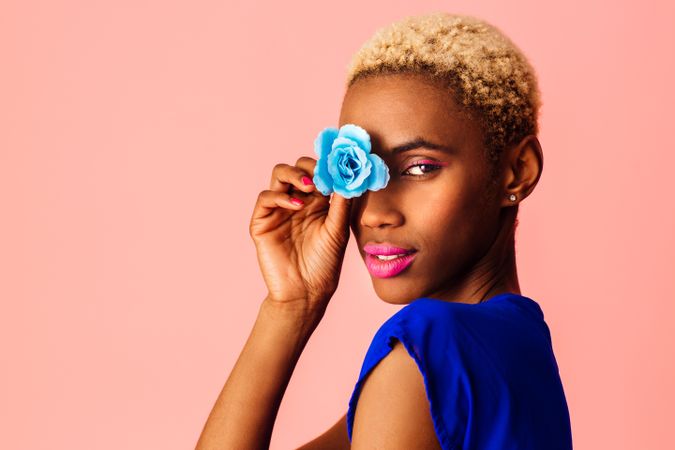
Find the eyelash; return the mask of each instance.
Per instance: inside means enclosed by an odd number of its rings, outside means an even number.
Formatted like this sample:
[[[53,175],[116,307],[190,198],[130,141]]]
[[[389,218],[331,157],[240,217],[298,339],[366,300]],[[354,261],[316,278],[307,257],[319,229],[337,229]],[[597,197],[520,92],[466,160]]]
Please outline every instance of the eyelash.
[[[405,171],[401,174],[404,176],[410,176],[419,178],[424,177],[430,173],[439,169],[443,167],[442,165],[429,163],[427,162],[419,162],[419,163],[412,165],[405,169]],[[415,167],[419,167],[420,166],[425,166],[432,167],[433,169],[423,173],[422,175],[407,175],[404,173]]]

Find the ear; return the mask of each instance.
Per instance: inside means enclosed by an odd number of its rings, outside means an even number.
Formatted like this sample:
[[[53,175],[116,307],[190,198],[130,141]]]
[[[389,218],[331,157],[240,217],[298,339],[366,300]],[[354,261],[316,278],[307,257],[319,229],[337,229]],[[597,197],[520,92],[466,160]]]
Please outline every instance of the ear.
[[[520,202],[530,194],[538,182],[543,169],[543,153],[538,138],[534,135],[528,135],[518,144],[510,149],[505,155],[503,195],[502,206],[513,206]],[[509,199],[512,193],[516,196],[515,202]]]

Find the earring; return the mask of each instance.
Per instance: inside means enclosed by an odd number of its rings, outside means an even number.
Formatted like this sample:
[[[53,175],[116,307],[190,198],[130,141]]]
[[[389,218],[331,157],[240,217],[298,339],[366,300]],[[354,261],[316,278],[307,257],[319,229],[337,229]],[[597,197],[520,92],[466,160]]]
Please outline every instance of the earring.
[[[516,196],[515,194],[511,194],[509,197],[509,198],[511,201],[515,201],[517,197]]]

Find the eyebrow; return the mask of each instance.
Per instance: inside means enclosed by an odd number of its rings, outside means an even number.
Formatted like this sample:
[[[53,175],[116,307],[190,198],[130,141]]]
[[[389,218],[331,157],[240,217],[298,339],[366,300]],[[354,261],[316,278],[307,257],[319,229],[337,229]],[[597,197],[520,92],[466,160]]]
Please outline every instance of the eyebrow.
[[[392,148],[390,153],[395,154],[412,150],[423,147],[442,151],[449,154],[453,154],[457,153],[456,149],[446,146],[430,142],[420,137],[416,137],[414,140],[407,142]]]

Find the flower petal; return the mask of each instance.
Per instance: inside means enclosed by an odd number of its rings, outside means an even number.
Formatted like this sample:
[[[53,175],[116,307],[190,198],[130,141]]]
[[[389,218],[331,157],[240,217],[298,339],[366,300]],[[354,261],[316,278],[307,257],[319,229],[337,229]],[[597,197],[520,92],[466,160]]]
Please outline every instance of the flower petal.
[[[380,190],[386,186],[390,180],[390,176],[388,167],[381,157],[373,153],[368,155],[373,167],[372,168],[372,172],[368,181],[368,189],[374,191]]]
[[[340,186],[344,186],[345,184],[342,172],[340,166],[343,156],[344,152],[350,147],[337,147],[328,155],[327,162],[327,169],[329,173],[333,180],[334,188],[339,185]]]
[[[346,137],[342,137],[338,136],[334,140],[332,144],[332,150],[339,148],[357,147],[359,146],[358,142],[350,138]]]
[[[333,142],[338,135],[338,129],[331,127],[327,127],[322,130],[317,136],[314,142],[314,150],[316,155],[320,158],[325,158],[329,153],[331,151]]]
[[[371,142],[370,137],[366,130],[359,126],[354,124],[345,124],[340,128],[337,136],[350,138],[358,143],[358,146],[363,149],[367,153],[371,153]]]
[[[346,198],[351,198],[360,196],[363,192],[364,191],[358,191],[349,190],[348,188],[336,185],[335,188],[335,192]]]
[[[372,166],[372,162],[368,159],[369,154],[365,153],[362,149],[356,149],[355,153],[358,159],[359,172],[358,172],[351,185],[353,189],[357,189],[363,192],[368,188],[368,184],[366,181],[371,174]]]
[[[333,191],[333,180],[329,172],[328,167],[328,156],[324,157],[320,157],[317,162],[314,169],[314,175],[312,180],[318,190],[325,196],[330,195]]]

